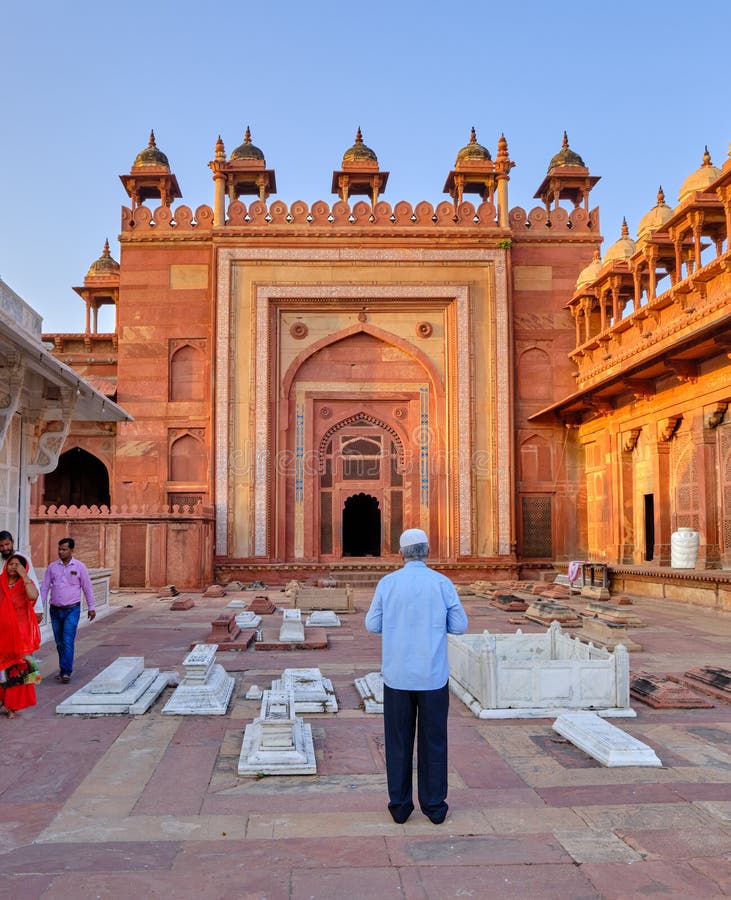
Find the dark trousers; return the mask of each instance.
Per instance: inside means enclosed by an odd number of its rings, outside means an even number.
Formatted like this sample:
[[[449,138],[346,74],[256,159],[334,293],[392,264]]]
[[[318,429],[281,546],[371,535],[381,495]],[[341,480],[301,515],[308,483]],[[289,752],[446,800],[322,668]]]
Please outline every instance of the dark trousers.
[[[440,689],[424,691],[397,690],[384,685],[384,718],[387,777],[390,802],[389,809],[394,817],[406,818],[413,809],[412,778],[414,737],[417,732],[417,769],[419,806],[429,818],[443,816],[447,811],[447,725],[449,702],[448,682]]]

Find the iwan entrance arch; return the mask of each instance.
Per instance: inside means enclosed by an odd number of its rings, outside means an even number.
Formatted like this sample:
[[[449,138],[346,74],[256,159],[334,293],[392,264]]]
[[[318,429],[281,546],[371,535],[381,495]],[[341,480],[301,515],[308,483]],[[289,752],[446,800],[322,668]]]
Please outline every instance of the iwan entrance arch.
[[[321,532],[325,520],[320,443],[326,431],[354,416],[398,434],[403,448],[403,526],[423,526],[430,534],[434,559],[450,563],[513,565],[511,434],[511,373],[505,273],[502,250],[489,249],[335,248],[250,247],[220,248],[217,253],[215,388],[216,404],[216,555],[228,573],[265,571],[267,566],[315,566],[344,557],[342,516],[348,496],[374,496],[370,482],[333,498],[331,547]],[[393,558],[393,514],[379,495],[382,559]]]

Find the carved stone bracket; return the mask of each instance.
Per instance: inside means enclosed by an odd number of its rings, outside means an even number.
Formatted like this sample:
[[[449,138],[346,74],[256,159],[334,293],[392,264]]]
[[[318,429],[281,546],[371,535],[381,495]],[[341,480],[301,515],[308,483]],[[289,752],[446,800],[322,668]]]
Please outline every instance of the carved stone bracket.
[[[647,400],[652,398],[655,393],[655,388],[653,382],[646,380],[633,379],[625,381],[625,383],[633,395],[635,400]]]
[[[585,402],[589,409],[597,415],[600,416],[606,416],[612,414],[614,410],[613,405],[609,401],[599,398],[588,398]]]
[[[10,351],[5,353],[7,361],[9,395],[6,402],[0,404],[0,450],[1,450],[13,418],[18,408],[22,391],[25,371],[25,365],[18,351]]]
[[[675,359],[667,359],[665,364],[675,375],[681,383],[696,383],[698,376],[698,366],[696,362],[691,360]]]
[[[59,456],[69,432],[78,395],[76,388],[61,388],[61,401],[62,421],[46,422],[44,429],[38,437],[33,461],[27,468],[27,474],[31,482],[35,482],[40,474],[46,474],[57,468]]]
[[[640,434],[642,430],[641,428],[634,428],[624,435],[623,450],[628,453],[633,452],[637,445]]]
[[[682,414],[680,414],[671,416],[666,419],[659,422],[659,439],[664,442],[669,442],[676,432],[682,420]]]
[[[710,413],[706,422],[706,428],[714,429],[723,423],[728,408],[729,402],[727,401],[722,401],[717,403]]]

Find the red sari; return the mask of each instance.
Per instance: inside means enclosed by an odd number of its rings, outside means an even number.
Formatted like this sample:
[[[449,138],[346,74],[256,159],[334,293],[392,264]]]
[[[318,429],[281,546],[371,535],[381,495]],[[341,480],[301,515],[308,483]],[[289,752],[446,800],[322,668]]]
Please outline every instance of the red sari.
[[[34,611],[34,602],[28,598],[23,580],[19,578],[11,587],[7,576],[7,563],[0,576],[0,672],[18,665],[22,668],[27,665],[24,657],[35,652],[40,647],[40,631]],[[35,686],[31,683],[8,687],[0,682],[0,701],[8,710],[17,711],[36,704]]]

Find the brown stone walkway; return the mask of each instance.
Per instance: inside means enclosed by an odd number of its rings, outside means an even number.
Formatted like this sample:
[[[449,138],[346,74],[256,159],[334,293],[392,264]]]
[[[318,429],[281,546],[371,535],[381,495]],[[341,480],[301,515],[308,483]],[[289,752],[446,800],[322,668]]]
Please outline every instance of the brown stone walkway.
[[[395,825],[387,814],[381,719],[361,712],[353,678],[379,668],[379,640],[364,633],[362,621],[370,593],[356,593],[357,614],[342,616],[343,628],[330,630],[327,651],[221,653],[218,660],[237,677],[233,700],[226,717],[167,717],[160,712],[169,691],[142,717],[55,717],[55,705],[119,655],[144,655],[147,666],[179,669],[190,642],[202,639],[227,601],[196,598],[194,609],[171,613],[169,603],[144,595],[116,595],[117,612],[80,630],[74,683],[65,687],[54,682],[55,648],[44,644],[39,704],[16,721],[0,720],[0,897],[16,900],[110,898],[348,898],[551,898],[718,897],[731,895],[731,705],[719,703],[712,709],[654,710],[635,702],[638,717],[614,723],[653,746],[665,768],[605,769],[554,734],[549,720],[478,721],[453,697],[450,713],[450,814],[443,826],[434,826],[417,810],[406,825]],[[236,769],[245,724],[257,714],[259,704],[243,698],[252,682],[264,687],[286,667],[316,665],[333,681],[340,705],[339,714],[305,716],[312,725],[318,765],[317,776],[240,778]],[[678,672],[706,663],[731,667],[731,616],[639,599],[633,609],[648,626],[635,632],[645,649],[630,656],[633,671]],[[465,600],[471,630],[514,631],[506,616],[476,597]],[[274,617],[268,617],[264,633],[275,636]]]

